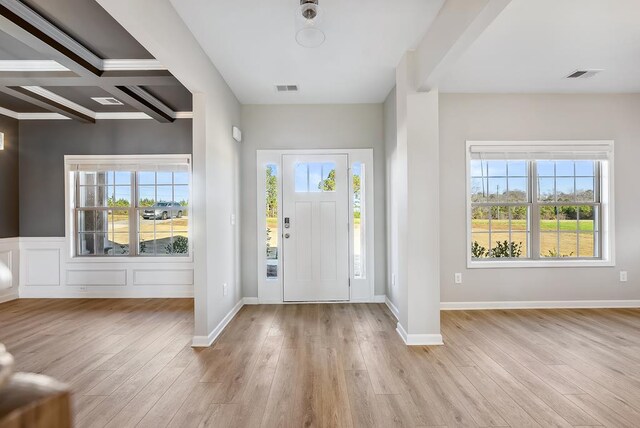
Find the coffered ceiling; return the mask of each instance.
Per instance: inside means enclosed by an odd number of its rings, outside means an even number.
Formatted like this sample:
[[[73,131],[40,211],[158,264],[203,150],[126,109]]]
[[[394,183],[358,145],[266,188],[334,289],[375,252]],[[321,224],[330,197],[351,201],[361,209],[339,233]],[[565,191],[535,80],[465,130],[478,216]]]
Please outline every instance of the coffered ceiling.
[[[94,0],[0,0],[0,113],[18,118],[69,118],[90,123],[101,118],[151,118],[163,122],[171,122],[177,118],[191,117],[191,93]],[[114,105],[102,105],[95,101],[96,98],[116,98],[122,104]]]

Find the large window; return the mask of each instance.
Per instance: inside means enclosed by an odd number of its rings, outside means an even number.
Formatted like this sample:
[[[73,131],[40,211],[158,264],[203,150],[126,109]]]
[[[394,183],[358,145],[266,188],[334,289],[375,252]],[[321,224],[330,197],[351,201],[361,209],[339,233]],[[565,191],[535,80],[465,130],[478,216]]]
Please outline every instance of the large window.
[[[608,221],[610,205],[609,188],[609,173],[612,149],[606,144],[543,144],[515,145],[475,142],[470,144],[469,169],[469,259],[471,263],[523,261],[600,261],[610,259],[610,235],[604,236],[604,231],[609,229]]]
[[[152,256],[190,256],[189,232],[189,218],[190,172],[188,159],[167,161],[163,158],[136,159],[136,164],[127,165],[128,161],[126,157],[120,163],[111,158],[98,164],[77,159],[67,165],[73,190],[71,199],[73,255],[77,257]]]

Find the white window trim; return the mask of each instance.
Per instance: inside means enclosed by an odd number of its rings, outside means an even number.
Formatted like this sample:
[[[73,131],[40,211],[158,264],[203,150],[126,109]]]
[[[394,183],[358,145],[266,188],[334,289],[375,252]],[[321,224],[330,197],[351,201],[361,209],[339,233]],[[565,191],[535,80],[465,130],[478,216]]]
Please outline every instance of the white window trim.
[[[121,263],[133,263],[137,264],[148,263],[192,263],[194,247],[193,242],[193,221],[189,221],[188,231],[189,241],[189,255],[180,257],[172,256],[120,256],[98,257],[83,257],[75,255],[75,233],[73,197],[74,187],[71,166],[80,163],[101,164],[129,163],[155,165],[171,162],[180,163],[186,160],[190,166],[189,181],[189,209],[191,218],[193,213],[192,188],[192,162],[190,154],[176,154],[172,155],[64,155],[65,187],[65,259],[66,263],[88,264]]]
[[[580,140],[558,141],[473,141],[467,140],[466,145],[466,182],[465,186],[466,194],[466,251],[467,269],[515,268],[567,268],[590,267],[615,267],[615,236],[614,185],[614,140]],[[507,152],[507,147],[522,146],[542,146],[549,147],[550,152],[557,147],[565,149],[575,146],[609,147],[609,156],[606,162],[602,163],[603,167],[601,171],[601,226],[602,258],[594,260],[526,260],[474,260],[471,255],[472,230],[471,223],[472,204],[471,199],[471,146],[486,146],[495,147],[498,151],[502,145]]]
[[[277,166],[277,178],[279,186],[278,199],[278,208],[282,207],[282,156],[289,154],[311,155],[318,154],[344,154],[348,155],[349,175],[349,260],[351,284],[350,291],[350,302],[368,302],[373,301],[375,293],[374,234],[375,229],[374,208],[374,174],[373,149],[320,149],[316,150],[256,150],[257,196],[256,202],[257,210],[257,257],[258,303],[283,303],[283,277],[282,273],[283,259],[279,258],[278,279],[267,279],[266,274],[266,229],[264,225],[266,213],[265,199],[266,179],[264,167],[268,164],[273,164]],[[359,162],[365,165],[364,184],[364,207],[367,225],[365,231],[365,264],[365,278],[354,278],[353,265],[353,187],[351,164]],[[279,211],[278,222],[279,231],[283,231],[281,214]],[[282,239],[278,239],[278,255],[282,255]]]

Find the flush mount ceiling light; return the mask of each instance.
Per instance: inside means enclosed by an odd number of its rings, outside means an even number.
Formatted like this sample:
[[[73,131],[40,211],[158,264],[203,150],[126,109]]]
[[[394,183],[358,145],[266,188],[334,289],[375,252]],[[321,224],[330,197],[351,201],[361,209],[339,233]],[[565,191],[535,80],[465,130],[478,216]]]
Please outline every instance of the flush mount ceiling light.
[[[318,4],[318,0],[300,0],[300,6],[296,14],[296,40],[299,45],[309,48],[314,48],[320,46],[325,40],[325,33],[318,27],[321,24],[322,16],[321,10]]]

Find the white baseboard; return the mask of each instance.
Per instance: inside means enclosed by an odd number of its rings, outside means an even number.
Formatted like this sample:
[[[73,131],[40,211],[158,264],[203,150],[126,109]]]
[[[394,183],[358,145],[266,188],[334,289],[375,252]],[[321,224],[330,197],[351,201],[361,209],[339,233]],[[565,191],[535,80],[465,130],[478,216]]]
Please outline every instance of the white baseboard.
[[[399,320],[399,311],[397,308],[389,298],[385,296],[385,303],[386,305],[397,320]]]
[[[386,295],[376,295],[373,299],[342,301],[311,302],[285,302],[277,300],[261,300],[256,297],[244,297],[244,303],[248,305],[267,304],[305,304],[324,303],[328,304],[337,303],[385,303]]]
[[[376,303],[385,303],[386,301],[386,295],[375,295],[373,299],[373,302]]]
[[[237,314],[240,310],[245,304],[244,299],[240,299],[236,305],[232,309],[209,334],[208,336],[194,336],[192,343],[192,347],[209,347],[223,331],[226,327]]]
[[[578,300],[576,301],[508,301],[486,302],[441,302],[441,310],[480,310],[503,309],[553,309],[590,308],[640,308],[640,300]]]
[[[37,299],[41,298],[50,299],[86,299],[149,298],[194,298],[193,287],[159,287],[147,286],[143,287],[139,286],[133,287],[114,287],[111,289],[91,289],[88,286],[86,291],[79,290],[79,287],[41,286],[37,287],[31,286],[20,286],[19,297],[26,299]]]
[[[441,310],[479,310],[502,309],[542,309],[565,308],[640,308],[640,300],[609,300],[585,301],[513,301],[491,302],[441,302]],[[408,334],[398,321],[396,330],[406,345],[415,346],[443,345],[443,339],[441,334]],[[375,296],[373,302],[384,302],[395,317],[399,319],[399,312],[396,306],[385,296]],[[282,304],[282,302],[259,302],[257,298],[244,298],[246,304],[266,304],[273,303]]]
[[[3,303],[18,299],[19,298],[18,294],[14,293],[10,293],[12,294],[0,295],[0,304]]]
[[[401,324],[398,321],[396,330],[406,345],[411,346],[422,346],[443,345],[443,339],[441,334],[408,334]]]

